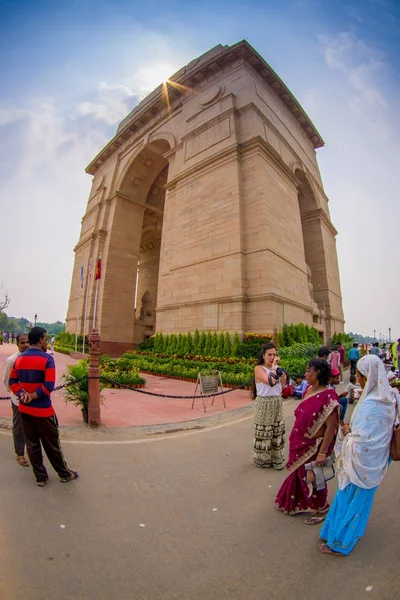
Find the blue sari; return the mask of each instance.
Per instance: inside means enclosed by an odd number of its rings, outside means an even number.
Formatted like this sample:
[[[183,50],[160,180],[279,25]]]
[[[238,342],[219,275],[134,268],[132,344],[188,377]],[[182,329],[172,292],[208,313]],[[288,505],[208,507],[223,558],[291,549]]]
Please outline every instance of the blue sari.
[[[351,483],[342,490],[338,489],[326,519],[320,533],[320,538],[325,541],[331,550],[347,556],[354,548],[359,539],[364,535],[372,507],[377,487],[369,489],[363,489]]]
[[[366,377],[366,383],[361,397],[353,413],[350,425],[352,431],[343,438],[338,437],[339,444],[334,448],[338,458],[337,464],[339,488],[320,532],[321,539],[326,540],[327,547],[333,552],[348,555],[354,548],[360,538],[364,535],[373,504],[375,493],[385,474],[390,463],[389,452],[395,417],[395,408],[396,400],[390,387],[382,361],[374,355],[367,355],[357,362],[357,370]]]

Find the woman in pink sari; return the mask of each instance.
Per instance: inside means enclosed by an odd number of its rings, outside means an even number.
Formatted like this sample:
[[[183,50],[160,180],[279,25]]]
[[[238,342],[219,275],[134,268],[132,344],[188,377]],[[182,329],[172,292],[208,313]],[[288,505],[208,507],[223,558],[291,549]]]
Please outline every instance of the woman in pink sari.
[[[327,501],[327,485],[320,491],[313,490],[310,497],[306,479],[305,463],[315,462],[317,466],[322,466],[333,450],[338,428],[340,406],[336,392],[329,387],[330,367],[325,360],[316,358],[310,361],[306,370],[306,378],[309,385],[299,405],[295,411],[295,422],[289,438],[289,457],[286,467],[290,474],[284,481],[275,499],[276,507],[286,514],[292,515],[313,510],[317,512],[304,522],[313,526],[323,521],[329,509],[329,505]]]

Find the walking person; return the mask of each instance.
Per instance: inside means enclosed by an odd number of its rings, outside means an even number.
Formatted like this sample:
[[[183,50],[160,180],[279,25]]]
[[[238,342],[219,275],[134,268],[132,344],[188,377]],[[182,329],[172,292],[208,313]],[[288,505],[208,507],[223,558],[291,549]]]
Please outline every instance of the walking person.
[[[370,351],[370,354],[373,355],[380,356],[379,342],[374,342]]]
[[[54,355],[54,350],[55,338],[54,334],[53,334],[50,339],[50,354],[53,355]]]
[[[285,433],[285,426],[283,414],[282,388],[286,386],[287,376],[278,366],[280,359],[276,353],[276,346],[272,343],[267,343],[262,346],[254,372],[252,396],[255,401],[255,409],[254,424],[255,428],[253,446],[253,462],[257,467],[268,468],[273,467],[277,470],[283,469],[285,464],[284,455]]]
[[[340,360],[340,384],[343,384],[344,382],[344,378],[343,380],[344,374],[345,354],[345,349],[343,345],[343,343],[341,343],[339,348]]]
[[[326,520],[320,534],[320,538],[327,541],[320,548],[320,553],[347,555],[353,550],[359,539],[363,537],[372,507],[375,493],[388,468],[389,455],[395,417],[396,398],[389,385],[384,365],[378,356],[368,355],[361,358],[357,364],[357,379],[363,391],[353,413],[350,423],[342,425],[336,452],[339,448],[337,465],[338,477],[338,489]]]
[[[322,360],[328,361],[328,358],[330,354],[329,348],[325,346],[323,346],[319,349],[318,353],[317,358],[324,359]]]
[[[358,343],[353,343],[353,347],[349,350],[349,354],[348,355],[350,362],[350,373],[351,377],[356,375],[356,367],[357,363],[360,358],[360,353],[358,349]]]
[[[318,491],[314,490],[311,496],[306,478],[306,463],[315,462],[316,466],[323,466],[333,450],[337,434],[339,418],[339,404],[336,392],[328,386],[331,373],[328,363],[324,359],[314,358],[308,364],[306,371],[306,376],[309,386],[302,400],[295,411],[295,422],[289,438],[289,457],[286,467],[289,474],[282,484],[275,499],[275,507],[289,515],[293,515],[304,512],[315,511],[314,515],[304,521],[306,525],[315,525],[321,523],[325,518],[329,509],[327,484]]]
[[[17,335],[16,340],[18,350],[6,360],[5,364],[3,380],[4,386],[11,395],[11,401],[13,420],[13,429],[12,427],[14,448],[17,462],[24,467],[30,467],[25,457],[25,439],[18,406],[19,402],[18,398],[11,391],[9,383],[10,376],[15,360],[29,347],[28,336],[29,335],[21,333]]]
[[[49,478],[44,464],[41,443],[52,466],[63,484],[78,478],[78,473],[69,469],[65,461],[60,444],[58,422],[51,400],[51,393],[54,389],[55,381],[55,365],[54,360],[47,352],[47,343],[46,330],[41,327],[33,327],[28,334],[29,348],[17,358],[11,371],[9,383],[11,390],[19,399],[19,410],[25,437],[28,456],[33,469],[37,485],[43,488]]]
[[[338,346],[334,345],[336,346],[333,346],[332,351],[330,355],[328,360],[331,370],[332,371],[336,371],[340,373],[340,355]]]

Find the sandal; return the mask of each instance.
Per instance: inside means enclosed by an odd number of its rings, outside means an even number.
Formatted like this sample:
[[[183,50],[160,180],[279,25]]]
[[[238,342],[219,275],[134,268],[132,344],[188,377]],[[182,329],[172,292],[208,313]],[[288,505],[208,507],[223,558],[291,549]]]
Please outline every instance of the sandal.
[[[18,455],[16,458],[17,462],[22,466],[24,467],[28,467],[30,466],[29,464],[23,455]]]
[[[318,510],[313,516],[308,519],[307,519],[303,522],[308,525],[316,525],[322,523],[325,519],[328,513],[330,507],[329,504],[326,508]],[[317,516],[317,515],[321,515],[322,516]]]
[[[64,478],[60,478],[60,480],[62,483],[66,483],[71,481],[77,479],[79,476],[78,472],[74,471],[71,470],[69,476]]]
[[[36,481],[36,485],[39,487],[45,487],[45,486],[47,482],[47,478],[46,480],[42,480]]]
[[[321,554],[332,555],[341,556],[343,557],[344,555],[338,552],[332,551],[325,542],[324,545],[323,543],[319,548],[319,552],[323,553]]]

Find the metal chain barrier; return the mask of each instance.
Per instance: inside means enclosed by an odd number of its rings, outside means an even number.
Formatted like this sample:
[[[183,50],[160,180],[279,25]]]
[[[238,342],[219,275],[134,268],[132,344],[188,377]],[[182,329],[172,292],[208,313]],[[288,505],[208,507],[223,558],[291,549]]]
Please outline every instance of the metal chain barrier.
[[[60,390],[76,384],[77,383],[79,383],[84,380],[89,379],[86,375],[82,377],[74,380],[65,384],[62,384],[54,388],[53,393]],[[11,396],[3,396],[5,397],[0,397],[0,401],[5,400],[11,400]]]
[[[118,382],[103,376],[98,377],[89,377],[92,379],[99,379],[118,386],[135,392],[152,396],[174,399],[186,399],[205,398],[218,396],[230,393],[237,390],[242,389],[251,385],[251,381],[233,388],[219,392],[209,394],[193,395],[183,396],[164,394],[146,391],[141,388],[135,388],[131,386],[124,384]]]
[[[54,388],[53,392],[55,392],[76,384],[84,380],[97,379],[117,386],[121,388],[128,389],[134,392],[151,396],[173,399],[189,399],[214,397],[226,394],[243,389],[251,385],[251,381],[226,390],[210,394],[192,395],[179,396],[179,395],[164,394],[147,391],[142,388],[136,388],[103,376],[95,377],[84,376],[80,378],[64,384],[62,384]],[[11,396],[6,396],[4,397],[0,397],[0,400],[11,400]]]

